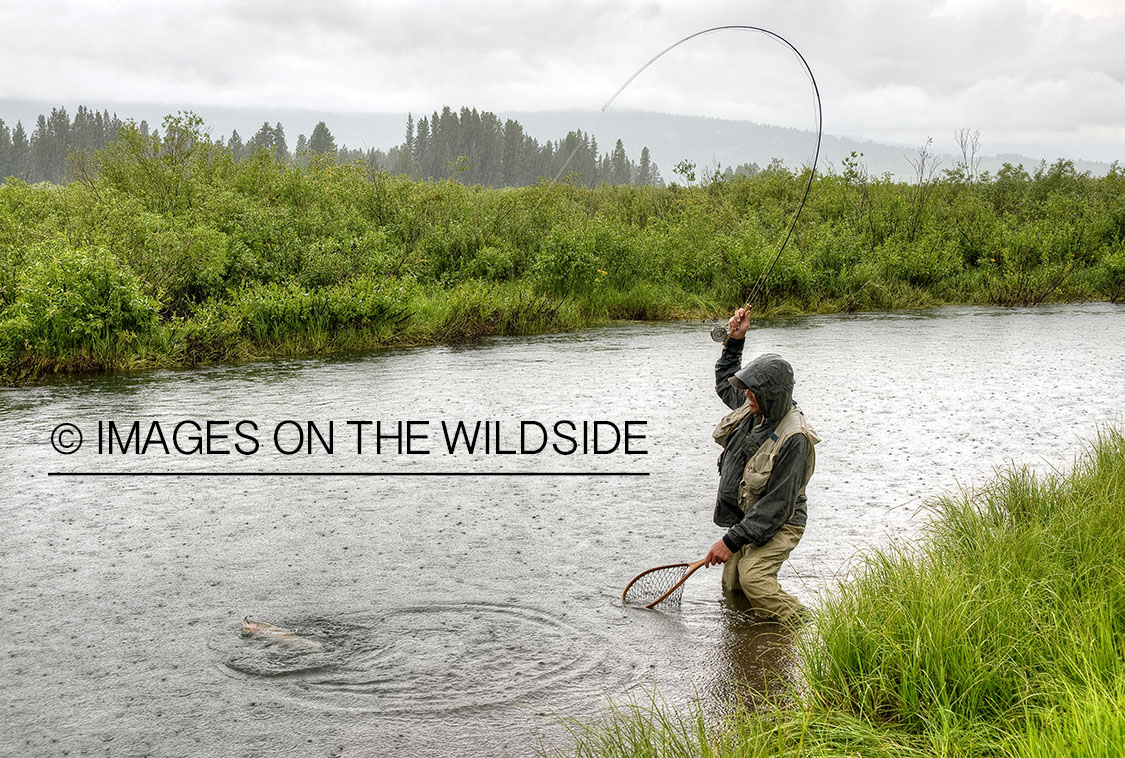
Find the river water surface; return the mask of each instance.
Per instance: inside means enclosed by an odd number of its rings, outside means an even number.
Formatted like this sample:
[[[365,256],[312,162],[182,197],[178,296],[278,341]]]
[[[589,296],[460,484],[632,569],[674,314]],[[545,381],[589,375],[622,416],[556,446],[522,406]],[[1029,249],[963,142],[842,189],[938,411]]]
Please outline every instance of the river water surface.
[[[785,673],[785,648],[774,630],[721,601],[718,569],[700,570],[688,583],[681,608],[661,613],[621,607],[624,584],[642,568],[701,557],[722,532],[710,523],[716,478],[712,427],[725,411],[712,389],[717,347],[698,323],[630,325],[548,337],[491,339],[471,347],[388,350],[350,359],[302,360],[59,380],[31,388],[0,388],[0,711],[3,755],[523,755],[568,741],[563,717],[593,718],[610,703],[660,696],[722,707],[745,679],[757,685]],[[1121,424],[1125,307],[1101,304],[1018,310],[951,308],[920,312],[797,318],[756,323],[746,353],[781,352],[796,368],[796,397],[823,438],[809,489],[809,530],[782,573],[782,584],[812,606],[846,574],[857,552],[918,534],[925,498],[984,481],[1009,462],[1064,469],[1104,424]],[[448,453],[441,426],[499,421],[500,449],[518,449],[520,422],[536,421],[548,432],[547,447],[537,454],[498,453],[493,423],[490,451]],[[213,424],[212,454],[177,454],[171,430],[182,421]],[[150,443],[144,455],[105,452],[108,421],[126,429],[134,420]],[[597,423],[602,451],[631,420],[630,453],[583,451],[582,426]],[[311,453],[281,454],[274,445],[291,450],[302,441],[290,421],[333,431],[331,455],[315,437]],[[244,615],[286,628],[299,637],[268,641],[239,635]],[[52,429],[73,423],[85,438],[81,450],[64,456],[52,446]],[[410,420],[415,437],[401,455],[390,433]],[[528,424],[530,450],[539,446],[538,426]],[[176,440],[191,451],[190,423]]]

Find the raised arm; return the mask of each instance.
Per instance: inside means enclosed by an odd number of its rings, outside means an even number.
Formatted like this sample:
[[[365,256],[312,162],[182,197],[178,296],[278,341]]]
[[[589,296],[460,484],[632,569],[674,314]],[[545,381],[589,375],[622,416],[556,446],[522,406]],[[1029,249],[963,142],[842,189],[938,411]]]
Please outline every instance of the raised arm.
[[[723,351],[715,367],[717,393],[726,405],[733,409],[740,407],[746,400],[744,393],[729,383],[728,378],[740,370],[746,333],[749,325],[749,318],[746,309],[739,308],[728,322],[729,337],[723,348]]]

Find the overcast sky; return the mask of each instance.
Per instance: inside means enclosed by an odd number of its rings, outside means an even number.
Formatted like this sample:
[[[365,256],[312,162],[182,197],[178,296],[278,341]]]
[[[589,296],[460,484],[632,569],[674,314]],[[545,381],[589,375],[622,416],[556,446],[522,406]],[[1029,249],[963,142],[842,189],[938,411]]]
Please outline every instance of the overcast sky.
[[[0,6],[0,97],[108,107],[118,102],[167,103],[170,110],[206,106],[266,106],[337,112],[428,112],[445,104],[495,111],[574,109],[597,110],[647,59],[688,34],[719,25],[763,26],[789,39],[802,52],[816,77],[823,100],[825,132],[916,145],[931,135],[940,149],[952,149],[952,133],[959,127],[978,128],[986,154],[1020,146],[1048,147],[1066,156],[1105,160],[1125,157],[1125,0],[696,0],[692,3],[643,0],[475,0],[471,2],[354,0],[297,3],[280,0],[197,0],[187,3],[122,0],[4,0]],[[763,123],[812,128],[812,88],[797,57],[762,33],[723,32],[694,39],[671,52],[629,86],[612,107],[754,120]]]

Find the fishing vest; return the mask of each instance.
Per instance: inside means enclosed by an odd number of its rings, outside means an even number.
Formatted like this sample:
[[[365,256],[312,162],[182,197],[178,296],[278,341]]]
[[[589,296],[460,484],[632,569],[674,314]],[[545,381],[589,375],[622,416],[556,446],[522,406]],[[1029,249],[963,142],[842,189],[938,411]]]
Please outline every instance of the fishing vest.
[[[783,418],[772,433],[750,457],[745,466],[738,493],[738,503],[744,514],[748,512],[765,490],[777,455],[786,441],[795,434],[804,434],[809,442],[809,471],[797,496],[804,496],[806,487],[815,467],[815,445],[821,440],[800,409],[794,406]],[[733,429],[750,414],[746,403],[723,417],[712,434],[718,444],[725,446]]]

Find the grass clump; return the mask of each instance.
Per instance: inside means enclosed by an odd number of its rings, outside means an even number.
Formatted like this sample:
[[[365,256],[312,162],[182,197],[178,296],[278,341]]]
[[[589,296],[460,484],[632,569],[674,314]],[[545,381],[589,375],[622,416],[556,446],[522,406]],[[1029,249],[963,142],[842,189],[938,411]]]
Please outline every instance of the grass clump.
[[[1071,471],[1038,477],[1023,467],[1010,469],[980,491],[942,498],[934,504],[936,516],[922,541],[865,555],[859,575],[819,608],[815,623],[797,645],[802,677],[786,704],[740,709],[719,724],[710,725],[664,714],[656,722],[636,709],[612,712],[605,723],[577,736],[581,755],[679,755],[688,743],[698,755],[1079,756],[1117,756],[1125,742],[1125,437],[1117,430],[1104,431]],[[647,734],[652,747],[638,752]]]

